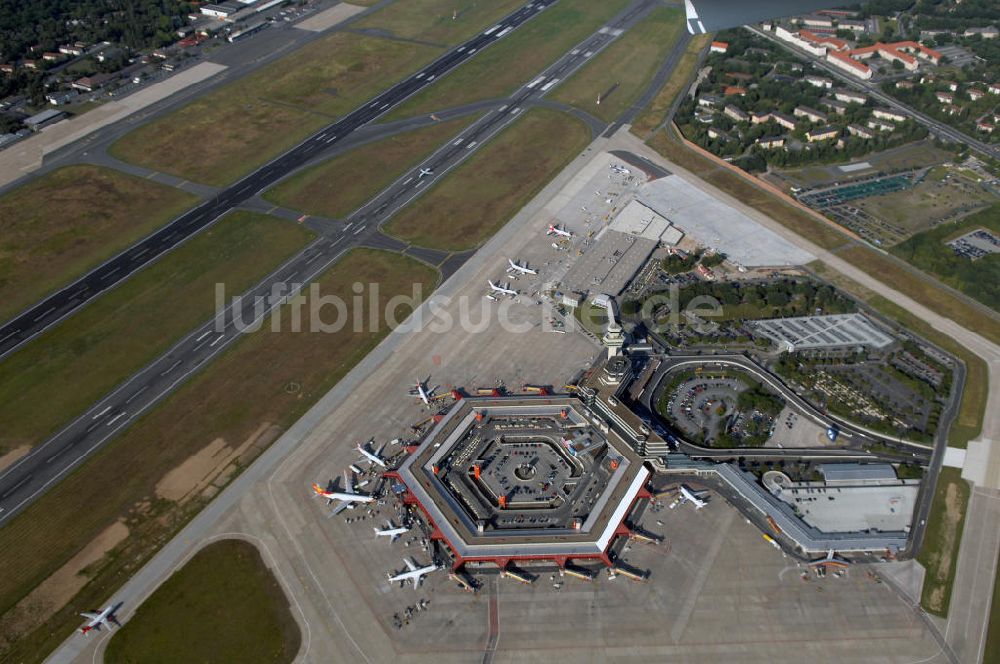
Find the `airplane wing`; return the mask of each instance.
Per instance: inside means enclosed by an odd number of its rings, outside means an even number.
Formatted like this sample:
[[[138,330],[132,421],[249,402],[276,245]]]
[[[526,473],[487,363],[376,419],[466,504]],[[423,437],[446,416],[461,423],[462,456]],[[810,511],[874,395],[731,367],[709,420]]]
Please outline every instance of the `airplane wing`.
[[[354,491],[353,481],[352,481],[350,476],[348,470],[343,470],[344,492],[349,493],[353,493]]]
[[[345,502],[341,502],[331,511],[330,516],[335,516],[339,514],[348,508],[349,503]]]
[[[692,34],[712,32],[781,17],[804,14],[821,9],[833,9],[846,3],[836,0],[750,0],[685,0],[687,30]]]
[[[84,617],[92,621],[99,619],[101,616],[101,612],[80,612],[80,616]]]
[[[412,572],[416,570],[417,568],[415,564],[409,559],[404,559],[404,561],[408,569],[408,571]]]

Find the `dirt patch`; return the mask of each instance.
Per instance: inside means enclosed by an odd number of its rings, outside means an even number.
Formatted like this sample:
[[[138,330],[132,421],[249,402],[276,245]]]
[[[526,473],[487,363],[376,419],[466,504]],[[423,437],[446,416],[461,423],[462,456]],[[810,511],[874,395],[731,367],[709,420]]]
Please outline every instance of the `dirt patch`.
[[[118,521],[107,528],[65,564],[25,597],[0,619],[0,641],[5,645],[46,620],[68,602],[79,592],[88,581],[88,577],[83,573],[88,567],[101,560],[107,553],[128,536],[129,530],[123,521]]]
[[[156,484],[155,491],[158,497],[177,502],[183,502],[191,497],[200,493],[222,472],[233,464],[251,447],[258,444],[268,445],[277,435],[279,429],[266,421],[248,438],[235,448],[228,445],[225,439],[217,438],[169,472]]]
[[[957,532],[957,527],[962,515],[964,507],[956,484],[952,483],[947,488],[945,499],[945,522],[943,530],[944,537],[948,544],[943,550],[937,575],[939,581],[945,580],[951,565],[951,558],[954,547],[954,543]]]
[[[18,460],[29,452],[31,447],[28,443],[17,447],[0,456],[0,471],[2,471],[14,464]]]

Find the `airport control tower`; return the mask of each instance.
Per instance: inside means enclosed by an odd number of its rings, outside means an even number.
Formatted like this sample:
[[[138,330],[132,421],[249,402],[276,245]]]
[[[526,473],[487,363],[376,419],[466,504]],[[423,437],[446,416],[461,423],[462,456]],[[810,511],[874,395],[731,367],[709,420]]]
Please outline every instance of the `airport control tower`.
[[[611,358],[621,354],[622,349],[625,343],[625,335],[622,326],[615,320],[614,307],[613,303],[609,303],[607,308],[608,316],[608,323],[606,331],[602,338],[602,342],[608,351],[608,357]]]

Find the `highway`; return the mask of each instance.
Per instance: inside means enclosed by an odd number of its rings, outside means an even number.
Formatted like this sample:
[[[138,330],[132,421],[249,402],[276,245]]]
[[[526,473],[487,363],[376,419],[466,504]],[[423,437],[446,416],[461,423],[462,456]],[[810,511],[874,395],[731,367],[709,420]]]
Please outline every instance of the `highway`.
[[[651,3],[640,1],[609,25],[600,29],[520,87],[505,103],[461,132],[351,215],[344,225],[327,231],[240,297],[244,305],[235,309],[231,304],[88,409],[51,438],[38,445],[0,475],[0,525],[6,523],[87,458],[239,338],[244,330],[298,293],[350,248],[365,246],[406,252],[420,259],[422,251],[434,255],[433,251],[414,248],[379,231],[385,222],[521,115],[526,105],[540,99],[645,14]],[[461,264],[453,261],[448,266],[452,271]]]
[[[52,325],[196,233],[211,225],[225,214],[299,167],[305,162],[347,138],[359,128],[371,122],[509,33],[557,0],[532,0],[496,24],[451,50],[423,69],[398,83],[341,119],[317,132],[296,146],[199,205],[20,314],[0,328],[0,358]]]

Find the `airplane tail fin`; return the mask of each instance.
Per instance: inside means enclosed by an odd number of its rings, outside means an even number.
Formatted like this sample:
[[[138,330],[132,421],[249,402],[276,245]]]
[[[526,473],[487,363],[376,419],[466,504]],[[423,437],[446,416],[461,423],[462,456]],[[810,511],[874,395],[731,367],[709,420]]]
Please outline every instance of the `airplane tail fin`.
[[[95,628],[95,627],[87,625],[89,626],[84,626],[80,628],[80,633],[86,636],[91,631]]]

